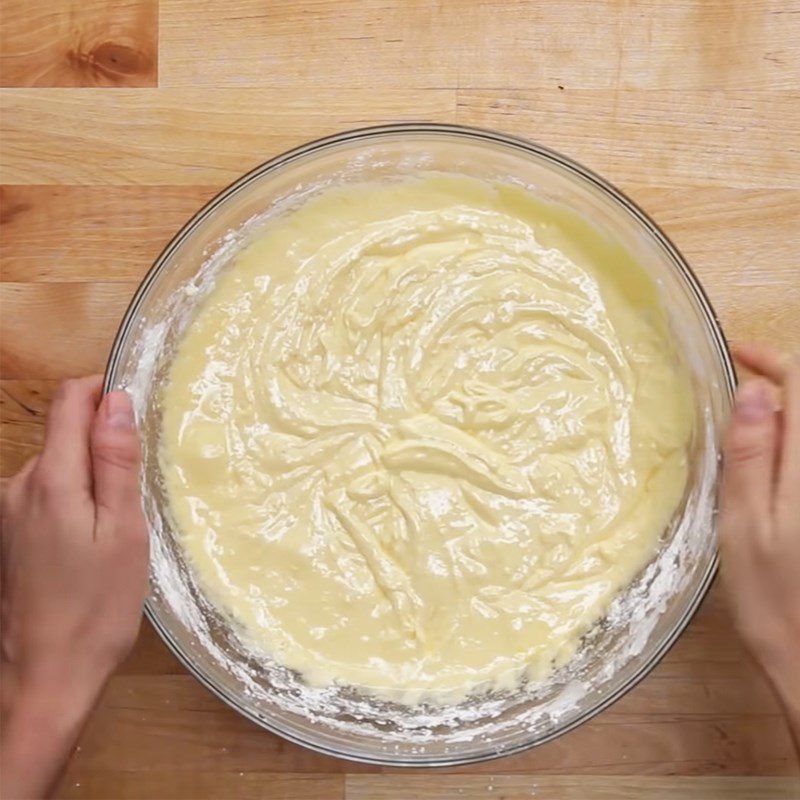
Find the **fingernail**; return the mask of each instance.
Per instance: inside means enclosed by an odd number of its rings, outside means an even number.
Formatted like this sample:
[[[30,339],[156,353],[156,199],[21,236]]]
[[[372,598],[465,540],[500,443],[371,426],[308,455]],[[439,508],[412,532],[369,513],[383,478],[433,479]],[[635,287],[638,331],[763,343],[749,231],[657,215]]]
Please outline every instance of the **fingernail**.
[[[765,381],[755,380],[744,384],[738,392],[736,406],[739,417],[744,420],[750,422],[760,421],[774,411]]]
[[[122,391],[116,391],[108,394],[105,399],[106,415],[109,426],[116,429],[131,429],[135,427],[135,421],[131,402],[126,392]]]

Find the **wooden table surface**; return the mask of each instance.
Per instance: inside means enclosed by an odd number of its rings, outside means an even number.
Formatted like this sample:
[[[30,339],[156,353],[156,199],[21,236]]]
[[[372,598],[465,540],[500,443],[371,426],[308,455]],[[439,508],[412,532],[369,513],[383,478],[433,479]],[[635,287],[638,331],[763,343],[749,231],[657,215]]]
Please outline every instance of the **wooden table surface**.
[[[796,0],[54,0],[1,0],[2,153],[2,475],[12,474],[41,443],[43,415],[56,383],[64,377],[103,370],[111,340],[132,293],[165,242],[201,204],[247,169],[291,146],[343,129],[395,120],[432,120],[490,127],[535,139],[587,164],[629,193],[663,226],[697,270],[731,339],[762,338],[788,349],[800,349],[800,8]],[[431,771],[403,771],[366,767],[320,756],[262,731],[230,710],[188,676],[148,626],[121,672],[114,677],[62,783],[60,796],[75,798],[451,798],[784,798],[800,795],[797,765],[780,710],[734,636],[718,585],[691,625],[660,666],[627,696],[580,729],[534,751],[473,767]]]

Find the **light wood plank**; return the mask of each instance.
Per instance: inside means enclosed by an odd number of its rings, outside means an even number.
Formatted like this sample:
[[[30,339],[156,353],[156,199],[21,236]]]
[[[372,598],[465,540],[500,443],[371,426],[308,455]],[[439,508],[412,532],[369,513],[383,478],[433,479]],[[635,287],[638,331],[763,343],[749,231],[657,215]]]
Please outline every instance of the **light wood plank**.
[[[155,86],[157,82],[158,60],[158,0],[3,0],[0,30],[0,85],[8,87],[32,86],[47,87],[127,86]]]
[[[781,722],[781,711],[760,673],[741,660],[726,662],[730,669],[698,674],[692,662],[667,659],[633,690],[593,721],[591,725],[616,727],[625,724],[639,724],[656,721],[666,724],[728,720],[738,717],[757,718],[769,717]],[[107,708],[152,710],[160,708],[166,698],[171,698],[172,712],[218,709],[218,701],[190,676],[177,667],[171,674],[160,675],[158,679],[140,662],[139,666],[129,662],[112,682],[105,698]],[[140,646],[149,651],[153,646],[147,625]],[[730,645],[735,642],[733,631],[728,637]]]
[[[288,742],[256,726],[225,705],[188,675],[152,676],[140,679],[144,695],[139,694],[133,678],[113,677],[106,694],[81,738],[79,751],[74,756],[71,769],[76,781],[81,781],[83,775],[106,770],[136,774],[171,771],[183,780],[197,772],[211,768],[216,772],[277,772],[339,775],[360,769],[349,762],[319,754]]]
[[[265,78],[272,85],[324,90],[333,74],[339,86],[359,87],[532,89],[545,87],[553,92],[578,88],[778,89],[796,87],[800,70],[800,18],[771,0],[732,3],[728,0],[609,0],[568,6],[561,0],[496,0],[482,3],[459,0],[407,0],[403,3],[387,3],[382,0],[319,0],[313,2],[246,0],[161,1],[161,85],[186,87],[259,85]],[[203,59],[197,58],[196,30],[205,30]]]
[[[141,277],[166,243],[192,215],[222,187],[209,186],[125,186],[110,190],[105,187],[33,186],[6,186],[0,190],[0,218],[3,228],[0,250],[4,280],[16,282],[114,280],[133,280]],[[786,293],[800,284],[800,238],[794,235],[800,227],[800,190],[742,190],[720,187],[671,189],[624,183],[623,187],[669,234],[712,289],[721,305],[735,307],[742,292],[735,279],[742,277],[750,288],[758,285],[770,290],[770,296],[782,304]]]
[[[204,796],[216,800],[288,800],[295,798],[306,800],[343,800],[345,779],[342,775],[314,775],[273,771],[268,769],[244,772],[212,770],[208,764],[206,769],[188,773],[176,773],[168,769],[142,773],[135,776],[123,771],[110,769],[78,772],[72,767],[62,781],[57,796],[66,800],[78,800],[82,798],[100,798],[106,800],[196,800]]]
[[[118,325],[138,282],[129,280],[129,274],[143,275],[160,245],[160,241],[144,249],[142,257],[121,275],[118,282],[5,283],[0,289],[0,301],[3,305],[0,333],[3,337],[1,363],[6,378],[57,379],[102,369]],[[752,261],[738,254],[720,232],[716,249],[696,244],[702,258],[692,258],[694,246],[677,236],[718,309],[725,332],[735,340],[766,338],[787,350],[796,350],[800,345],[800,321],[796,312],[800,299],[798,261],[781,258],[779,247],[774,258],[769,248],[761,254],[753,250]],[[734,254],[730,259],[718,260],[718,253]],[[53,263],[51,268],[54,272],[61,265]]]
[[[0,95],[4,147],[0,177],[4,183],[126,184],[225,184],[266,158],[316,136],[366,124],[399,119],[452,120],[454,96],[449,90],[387,91],[377,96],[364,90],[335,90],[318,97],[285,89],[127,90],[105,92],[100,90],[65,93],[54,90],[17,90]],[[800,150],[797,133],[800,94],[789,92],[715,93],[577,90],[568,93],[459,91],[457,121],[505,130],[534,138],[577,159],[614,181],[669,187],[724,186],[747,188],[800,188]]]
[[[4,281],[27,282],[52,281],[58,282],[99,280],[106,281],[141,279],[161,250],[178,231],[218,190],[214,187],[117,187],[111,190],[105,187],[7,186],[0,190],[0,215],[4,233],[0,241],[0,258]]]
[[[0,371],[5,379],[59,379],[104,371],[111,342],[138,282],[112,283],[68,283],[32,284],[0,283],[0,343]]]
[[[800,318],[794,311],[800,304],[800,239],[794,234],[800,227],[800,192],[793,190],[735,190],[717,187],[668,189],[633,185],[629,192],[655,218],[680,247],[706,287],[728,333],[736,339],[765,338],[791,349],[800,349]],[[122,187],[111,192],[104,188],[13,186],[4,188],[1,205],[5,232],[0,243],[4,280],[22,282],[88,280],[140,280],[167,241],[215,192],[215,187]]]
[[[410,796],[420,800],[484,800],[491,798],[506,800],[641,800],[755,800],[793,800],[800,791],[800,783],[796,778],[730,777],[611,777],[603,775],[576,776],[510,775],[498,774],[482,777],[466,775],[455,776],[438,774],[428,776],[412,775],[347,775],[345,800],[407,800]]]
[[[800,319],[795,311],[800,305],[800,241],[793,233],[800,228],[800,192],[790,191],[742,191],[717,188],[691,190],[633,187],[632,194],[655,217],[684,252],[708,290],[729,336],[737,340],[760,338],[771,340],[788,350],[800,350]],[[123,187],[110,194],[102,187],[14,187],[7,187],[3,193],[4,235],[0,244],[4,279],[22,283],[102,278],[106,284],[118,277],[125,285],[114,293],[114,306],[122,313],[132,293],[133,282],[141,278],[167,240],[215,190],[210,187]],[[51,327],[47,300],[60,307],[59,298],[20,286],[13,291],[8,311],[44,304],[49,325],[41,326],[42,317],[19,312],[13,321],[28,342],[37,339],[44,345],[38,359],[46,359],[45,374],[58,378],[71,374],[75,359],[98,370],[105,360],[95,354],[107,351],[116,326],[108,320],[109,340],[100,347],[94,336],[90,343],[93,353],[83,359],[80,341],[70,340],[71,361],[59,368],[63,329]],[[35,450],[39,437],[24,430],[39,421],[24,416],[11,420],[3,455],[3,474],[14,471]],[[93,294],[76,286],[72,290],[96,298],[98,307],[87,306],[84,321],[108,315],[107,293]]]
[[[222,7],[212,0],[205,0],[189,5],[179,0],[162,4],[162,84],[166,87],[260,85],[266,78],[271,86],[314,90],[322,97],[329,91],[333,75],[337,86],[366,89],[375,94],[390,88],[456,88],[460,48],[453,47],[460,32],[452,27],[466,11],[466,4],[428,0],[408,0],[402,3],[387,3],[380,0],[318,0],[314,2],[231,0]],[[200,64],[193,56],[192,36],[196,24],[209,31],[208,47]],[[469,39],[473,42],[481,37],[477,28]]]
[[[649,774],[796,774],[796,761],[781,713],[762,677],[747,660],[731,626],[718,584],[685,634],[654,672],[619,702],[576,731],[549,744],[511,758],[470,767],[469,772],[485,774],[502,773]],[[237,716],[174,663],[169,656],[159,656],[171,674],[153,675],[135,651],[124,670],[112,679],[93,722],[83,740],[78,766],[87,771],[117,770],[146,771],[170,768],[178,773],[203,768],[203,763],[212,757],[223,771],[244,771],[281,768],[308,773],[375,770],[332,760],[280,741]],[[146,628],[136,649],[157,654],[157,641]]]
[[[4,280],[17,282],[115,280],[134,280],[141,277],[166,243],[194,213],[222,187],[207,186],[123,186],[110,191],[105,187],[9,186],[0,189],[0,218],[3,228],[0,250]],[[800,227],[800,190],[740,190],[721,187],[672,189],[631,185],[631,195],[665,229],[704,278],[710,281],[721,305],[735,305],[740,289],[734,280],[744,273],[750,287],[757,285],[771,290],[771,296],[781,302],[800,281],[800,239],[794,235]]]
[[[769,341],[788,352],[800,352],[800,244],[800,193],[793,191],[755,191],[729,192],[717,189],[698,191],[691,188],[677,188],[668,192],[642,187],[635,190],[632,195],[646,209],[652,210],[653,216],[680,249],[700,279],[714,306],[725,334],[734,341],[757,340]]]
[[[574,158],[617,184],[622,182],[680,188],[709,185],[748,188],[800,188],[800,148],[797,132],[800,127],[800,92],[771,92],[603,91],[579,89],[562,92],[534,91],[458,91],[457,122],[501,130],[536,140]]]
[[[226,184],[264,160],[311,139],[345,129],[398,120],[450,120],[455,112],[455,93],[449,90],[391,90],[376,95],[373,91],[331,89],[323,93],[311,94],[289,89],[255,88],[251,89],[171,90],[122,89],[112,92],[101,90],[66,92],[48,89],[7,91],[0,94],[0,132],[3,142],[0,182],[16,184]]]
[[[511,777],[508,786],[493,784],[493,775],[553,775],[722,774],[795,775],[796,764],[782,718],[759,676],[744,662],[730,625],[718,616],[723,607],[716,590],[688,631],[699,634],[689,659],[676,651],[691,638],[687,634],[661,666],[628,696],[578,731],[542,747],[514,757],[471,767],[466,771],[487,776],[471,780],[460,767],[457,788],[468,790],[493,785],[503,791],[516,785]],[[147,625],[138,644],[172,671],[172,677],[155,675],[135,654],[112,681],[69,769],[70,790],[77,796],[108,797],[99,789],[119,780],[119,796],[183,797],[197,790],[194,775],[212,762],[219,777],[214,793],[200,793],[195,796],[225,796],[231,775],[256,773],[245,783],[246,791],[257,791],[265,769],[316,775],[379,771],[374,768],[340,762],[287,743],[260,730],[238,716],[175,665],[169,653],[158,654],[158,641]],[[398,791],[409,772],[391,778],[391,790]],[[425,775],[431,787],[442,786],[436,783],[442,772]],[[162,787],[166,794],[142,793],[142,787]],[[290,786],[285,797],[303,797],[299,787]],[[710,669],[694,674],[698,664]],[[720,647],[720,636],[729,640]]]
[[[281,770],[312,773],[376,771],[370,768],[322,756],[258,729],[212,696],[191,677],[174,675],[137,678],[123,676],[112,679],[108,697],[102,703],[81,741],[82,749],[74,768],[89,771],[108,769],[136,772],[172,770],[179,774],[204,769],[211,760],[219,771]],[[507,774],[701,774],[795,775],[797,767],[791,741],[781,718],[774,714],[747,714],[720,709],[713,713],[650,714],[640,721],[612,717],[590,722],[555,741],[503,760],[470,766],[471,774],[491,774],[500,770]]]

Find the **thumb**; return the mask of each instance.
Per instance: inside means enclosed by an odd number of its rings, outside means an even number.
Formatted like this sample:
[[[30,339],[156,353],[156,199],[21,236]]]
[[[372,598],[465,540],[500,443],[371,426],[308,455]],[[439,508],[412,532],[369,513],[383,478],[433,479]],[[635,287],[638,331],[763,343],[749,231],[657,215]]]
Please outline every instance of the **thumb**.
[[[720,499],[721,513],[728,519],[737,522],[737,527],[745,526],[760,530],[769,525],[771,512],[777,441],[777,416],[770,394],[770,386],[765,380],[758,378],[743,385],[739,391],[733,416],[729,425],[723,448],[724,466]]]
[[[106,394],[99,407],[92,424],[90,444],[93,472],[94,497],[99,523],[103,522],[102,517],[106,516],[113,529],[118,522],[140,512],[140,500],[139,485],[140,445],[130,398],[123,390]]]

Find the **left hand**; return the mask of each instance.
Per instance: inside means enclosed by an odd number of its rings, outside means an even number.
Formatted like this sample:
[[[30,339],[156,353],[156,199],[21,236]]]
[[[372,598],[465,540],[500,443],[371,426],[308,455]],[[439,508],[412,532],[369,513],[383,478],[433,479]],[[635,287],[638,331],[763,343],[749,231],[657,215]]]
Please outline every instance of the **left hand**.
[[[47,416],[44,450],[9,481],[2,499],[2,682],[3,734],[2,745],[3,797],[41,796],[49,789],[109,675],[129,652],[137,636],[148,577],[148,530],[141,510],[139,484],[140,448],[130,401],[125,392],[112,392],[100,401],[102,382],[100,376],[68,381],[61,386]]]

